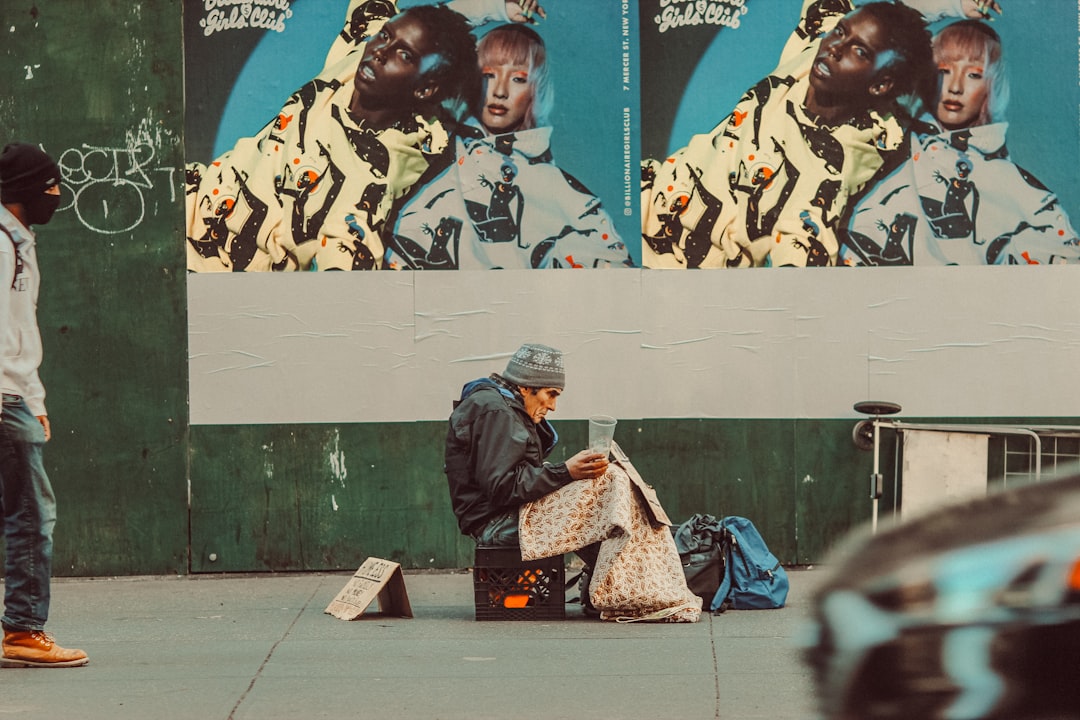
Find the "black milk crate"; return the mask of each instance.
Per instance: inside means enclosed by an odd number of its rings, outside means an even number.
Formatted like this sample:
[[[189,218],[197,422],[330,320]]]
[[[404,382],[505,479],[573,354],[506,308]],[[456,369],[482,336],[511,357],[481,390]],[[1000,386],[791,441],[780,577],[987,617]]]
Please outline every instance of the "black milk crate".
[[[522,561],[519,547],[495,547],[477,546],[473,568],[475,620],[565,620],[565,571],[563,555],[529,561]]]

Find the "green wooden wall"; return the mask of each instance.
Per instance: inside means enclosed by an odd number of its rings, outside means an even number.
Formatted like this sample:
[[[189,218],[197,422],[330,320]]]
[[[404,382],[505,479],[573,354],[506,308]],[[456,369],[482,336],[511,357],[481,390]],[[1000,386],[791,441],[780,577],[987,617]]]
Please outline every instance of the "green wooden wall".
[[[459,534],[450,506],[442,462],[445,422],[351,425],[294,425],[198,426],[191,428],[192,572],[320,570],[354,570],[370,555],[393,560],[408,568],[445,568],[470,566],[473,543]],[[852,436],[857,420],[766,420],[622,419],[615,436],[645,479],[654,486],[673,521],[680,522],[695,513],[744,516],[753,520],[778,558],[786,564],[817,564],[846,532],[872,519],[869,485],[874,455],[855,446]],[[898,462],[895,432],[882,432],[880,470],[885,475],[884,495],[879,502],[879,520],[885,523],[898,500],[893,487]],[[559,462],[586,445],[586,421],[553,421],[562,439],[550,459]],[[1055,418],[952,418],[951,423],[1062,424]],[[986,469],[992,483],[1003,463],[1000,441],[992,441]],[[942,421],[928,418],[904,418],[911,423]]]
[[[187,571],[187,516],[186,303],[182,228],[183,108],[181,16],[178,2],[117,0],[28,2],[5,0],[0,5],[4,42],[0,50],[0,144],[16,140],[40,144],[64,166],[63,206],[51,223],[38,229],[38,251],[43,277],[38,313],[46,353],[42,374],[53,433],[45,458],[59,503],[55,562],[57,575],[172,573]]]
[[[193,572],[353,569],[370,555],[394,560],[410,568],[469,566],[473,543],[459,534],[449,503],[442,461],[445,422],[419,422],[369,425],[301,425],[195,426],[191,430],[192,562]],[[871,517],[867,489],[873,456],[855,449],[851,437],[854,420],[622,420],[616,437],[646,480],[655,487],[670,516],[677,522],[695,513],[744,515],[754,520],[777,555],[787,563],[817,562],[837,536]],[[562,439],[551,459],[560,461],[585,446],[587,427],[585,421],[554,421]]]

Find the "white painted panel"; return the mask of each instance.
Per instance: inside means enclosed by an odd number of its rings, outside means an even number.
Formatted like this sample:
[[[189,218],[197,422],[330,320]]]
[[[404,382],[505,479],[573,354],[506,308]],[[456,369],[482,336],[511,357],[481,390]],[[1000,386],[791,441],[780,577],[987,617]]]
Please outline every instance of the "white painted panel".
[[[254,274],[189,275],[189,362],[192,424],[360,422],[376,418],[383,421],[413,420],[425,411],[413,390],[418,374],[415,352],[412,278],[394,273]]]
[[[648,406],[638,389],[644,385],[640,364],[641,348],[640,271],[628,270],[585,271],[509,271],[416,273],[416,335],[424,392],[433,403],[424,419],[443,418],[465,382],[502,370],[511,354],[524,342],[539,342],[561,349],[565,354],[567,388],[553,418],[581,418],[598,412],[624,418],[648,416]]]
[[[901,516],[906,519],[943,506],[949,503],[986,495],[987,489],[987,467],[988,435],[965,433],[904,429],[902,433],[903,441],[903,462],[901,508]]]
[[[1074,266],[1034,268],[906,268],[906,272],[882,271],[879,290],[889,312],[871,314],[871,394],[900,402],[908,416],[1075,416],[1080,408],[1080,389],[1067,378],[1075,374],[1080,360],[1080,279]]]
[[[645,273],[643,311],[643,350],[640,358],[651,381],[646,391],[651,405],[661,404],[669,409],[662,417],[748,417],[769,416],[771,408],[788,407],[797,388],[796,329],[793,288],[785,283],[752,282],[755,272],[676,272],[654,271]]]
[[[544,342],[566,351],[569,382],[555,418],[583,418],[598,412],[621,417],[854,418],[853,403],[874,398],[900,403],[907,417],[1076,416],[1080,398],[1074,378],[1080,360],[1080,269],[1067,266],[1031,268],[844,268],[682,272],[641,270],[189,275],[192,424],[347,422],[384,422],[444,419],[463,382],[502,369],[508,356],[524,340]]]

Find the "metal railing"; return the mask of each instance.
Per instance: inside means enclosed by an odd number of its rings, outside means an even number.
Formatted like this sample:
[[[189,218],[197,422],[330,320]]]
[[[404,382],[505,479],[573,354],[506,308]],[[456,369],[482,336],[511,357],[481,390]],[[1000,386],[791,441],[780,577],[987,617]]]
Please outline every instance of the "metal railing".
[[[893,515],[900,511],[896,503],[902,474],[900,459],[903,451],[903,434],[905,430],[976,434],[988,436],[987,486],[999,489],[1052,479],[1080,468],[1080,425],[1022,425],[988,424],[912,423],[897,420],[887,416],[900,410],[899,404],[868,402],[855,405],[856,410],[873,416],[856,424],[854,435],[855,445],[864,450],[874,449],[874,469],[871,478],[870,496],[873,502],[873,525],[876,532],[879,499],[883,492],[879,463],[879,439],[881,431],[891,429],[897,434],[897,449],[893,473]]]

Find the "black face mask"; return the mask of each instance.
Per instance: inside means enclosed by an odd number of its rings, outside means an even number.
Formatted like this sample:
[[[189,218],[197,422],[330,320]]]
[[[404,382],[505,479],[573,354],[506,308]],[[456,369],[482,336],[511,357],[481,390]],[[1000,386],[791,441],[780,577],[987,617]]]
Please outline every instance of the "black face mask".
[[[28,225],[43,225],[48,223],[59,206],[61,199],[60,194],[54,194],[42,193],[33,198],[24,200],[23,204],[26,214]]]

